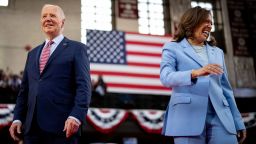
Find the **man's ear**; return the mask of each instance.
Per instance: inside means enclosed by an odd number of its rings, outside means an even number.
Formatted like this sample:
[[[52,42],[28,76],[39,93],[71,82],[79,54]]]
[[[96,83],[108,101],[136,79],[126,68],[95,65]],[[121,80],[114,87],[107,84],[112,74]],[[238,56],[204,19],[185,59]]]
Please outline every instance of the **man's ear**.
[[[62,24],[61,28],[65,27],[64,26],[65,20],[65,19],[62,20]]]

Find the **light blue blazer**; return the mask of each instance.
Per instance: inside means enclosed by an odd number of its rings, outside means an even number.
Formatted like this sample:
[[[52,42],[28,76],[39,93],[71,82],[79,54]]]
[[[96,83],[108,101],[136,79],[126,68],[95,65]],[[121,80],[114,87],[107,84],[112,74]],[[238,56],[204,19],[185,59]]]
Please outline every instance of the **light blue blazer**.
[[[169,88],[172,88],[172,95],[165,114],[163,130],[162,133],[169,136],[195,136],[200,135],[203,131],[205,124],[208,105],[208,100],[210,99],[218,117],[227,131],[232,134],[236,134],[237,131],[245,128],[241,115],[236,105],[231,85],[229,84],[227,72],[225,64],[223,51],[217,47],[213,47],[207,44],[206,46],[209,62],[213,64],[218,64],[222,66],[224,73],[220,75],[200,76],[194,84],[191,80],[191,71],[194,69],[199,69],[205,65],[185,38],[180,42],[169,42],[164,45],[162,55],[162,59],[160,69],[160,79],[163,85]]]

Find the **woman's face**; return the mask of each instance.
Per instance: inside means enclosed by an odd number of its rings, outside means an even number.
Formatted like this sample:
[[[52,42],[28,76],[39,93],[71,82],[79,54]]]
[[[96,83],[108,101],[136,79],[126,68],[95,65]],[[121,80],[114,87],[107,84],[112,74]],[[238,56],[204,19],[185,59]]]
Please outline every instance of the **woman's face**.
[[[212,27],[212,17],[209,13],[209,15],[205,21],[204,21],[198,26],[194,29],[193,34],[193,39],[195,43],[200,44],[204,43],[204,40],[205,42],[210,34]]]

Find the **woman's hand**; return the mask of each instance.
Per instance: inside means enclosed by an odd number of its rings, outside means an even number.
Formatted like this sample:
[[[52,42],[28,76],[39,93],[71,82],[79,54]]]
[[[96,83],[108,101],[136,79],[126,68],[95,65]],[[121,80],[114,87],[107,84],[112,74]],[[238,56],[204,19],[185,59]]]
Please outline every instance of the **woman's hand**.
[[[237,135],[239,144],[242,144],[243,143],[245,139],[247,134],[246,131],[247,130],[242,130],[238,131]]]
[[[218,75],[223,73],[223,71],[222,67],[218,64],[209,64],[201,68],[196,70],[192,70],[192,71],[191,75],[193,79],[194,78],[201,76],[206,76],[210,74],[213,74]]]

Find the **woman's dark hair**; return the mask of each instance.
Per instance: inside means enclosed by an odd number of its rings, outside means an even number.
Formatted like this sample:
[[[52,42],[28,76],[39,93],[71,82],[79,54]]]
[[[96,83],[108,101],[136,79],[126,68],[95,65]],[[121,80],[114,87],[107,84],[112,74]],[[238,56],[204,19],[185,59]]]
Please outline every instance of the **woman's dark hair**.
[[[198,6],[197,7],[191,8],[186,11],[182,16],[179,24],[177,30],[174,35],[174,40],[178,42],[179,42],[184,38],[189,38],[193,36],[193,31],[196,27],[202,23],[208,18],[209,14],[211,14],[210,11],[205,9]],[[210,36],[210,41],[208,41],[209,44],[213,46],[217,45],[216,44],[216,41],[214,37],[212,36]]]

